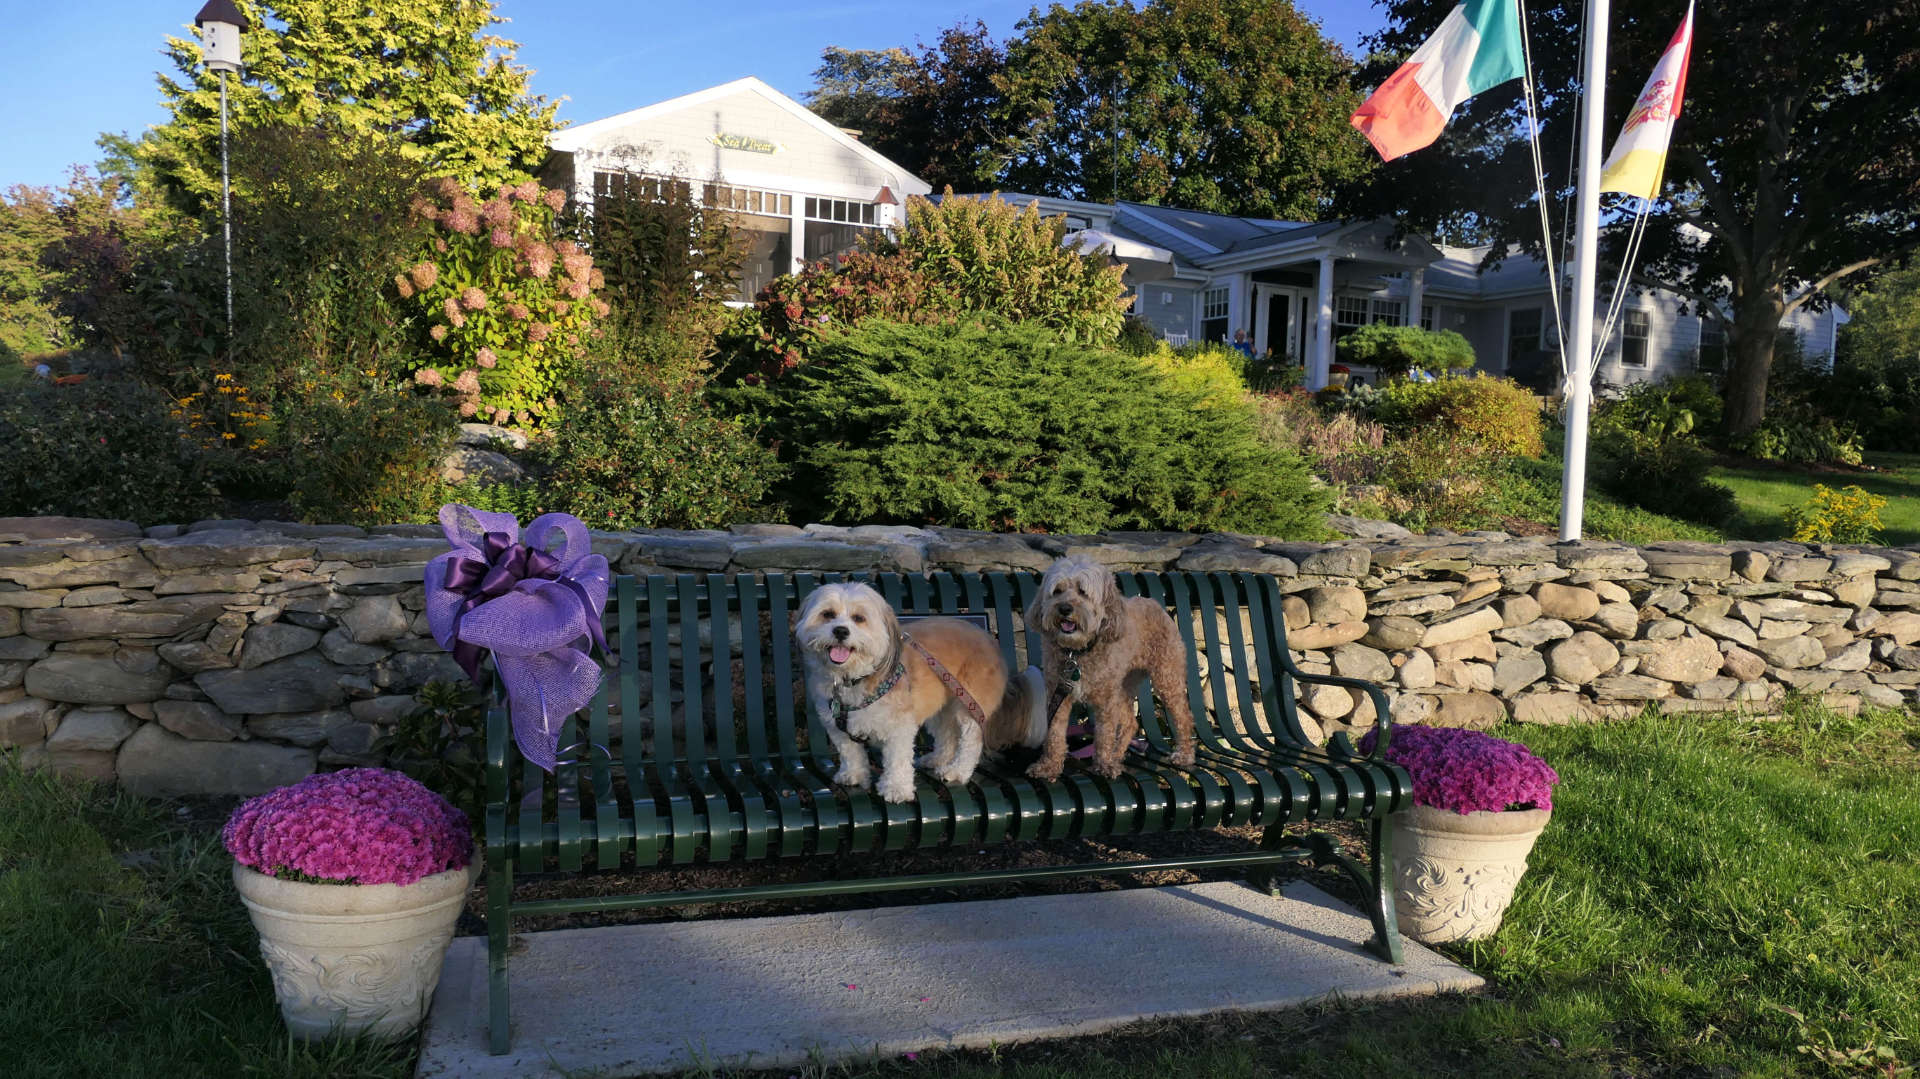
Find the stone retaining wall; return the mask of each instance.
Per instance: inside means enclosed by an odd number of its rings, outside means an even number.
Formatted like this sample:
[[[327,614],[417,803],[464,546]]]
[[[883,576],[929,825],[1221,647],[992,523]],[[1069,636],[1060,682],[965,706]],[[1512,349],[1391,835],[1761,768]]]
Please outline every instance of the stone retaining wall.
[[[1625,716],[1652,704],[1672,712],[1774,707],[1789,689],[1830,696],[1839,706],[1912,704],[1920,677],[1920,551],[1770,544],[1555,545],[1493,533],[1417,537],[1378,523],[1335,521],[1369,537],[1316,546],[1252,536],[1122,533],[1091,537],[1003,535],[902,527],[740,526],[730,532],[595,533],[595,544],[620,571],[1041,570],[1057,555],[1087,554],[1120,569],[1253,570],[1283,577],[1290,639],[1307,670],[1365,677],[1389,686],[1397,720],[1483,727],[1505,720],[1561,722]],[[17,750],[28,764],[117,782],[140,794],[253,793],[332,765],[363,763],[377,734],[412,708],[411,693],[430,680],[462,677],[427,634],[420,583],[424,561],[446,549],[437,527],[358,528],[234,520],[142,529],[128,522],[49,518],[0,519],[0,749]],[[1311,726],[1329,734],[1368,720],[1351,691],[1322,689],[1305,696]]]

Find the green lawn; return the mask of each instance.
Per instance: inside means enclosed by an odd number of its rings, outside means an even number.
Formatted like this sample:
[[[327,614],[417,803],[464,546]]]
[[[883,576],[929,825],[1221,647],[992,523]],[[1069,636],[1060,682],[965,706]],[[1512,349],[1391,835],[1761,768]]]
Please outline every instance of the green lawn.
[[[1583,727],[1513,729],[1562,773],[1554,815],[1502,932],[1487,942],[1443,949],[1490,979],[1490,992],[1375,1007],[1337,1006],[1265,1015],[1150,1023],[1097,1038],[778,1071],[771,1076],[952,1077],[1118,1077],[1409,1074],[1513,1076],[1903,1075],[1920,1050],[1920,936],[1911,932],[1911,909],[1920,892],[1919,716],[1902,710],[1848,718],[1800,704],[1785,721],[1680,716]],[[175,833],[165,812],[0,770],[0,979],[20,990],[0,1013],[0,1037],[27,1075],[87,1076],[137,1074],[405,1076],[409,1053],[360,1045],[293,1047],[277,1029],[270,990],[213,836]],[[164,840],[159,858],[128,867],[113,852]]]
[[[1889,501],[1881,512],[1883,543],[1895,546],[1920,544],[1920,454],[1867,453],[1866,462],[1880,470],[1873,473],[1813,473],[1775,468],[1758,463],[1744,467],[1716,467],[1710,473],[1711,478],[1734,489],[1747,522],[1741,539],[1785,539],[1791,531],[1784,518],[1785,510],[1808,501],[1817,482],[1835,490],[1854,484]]]

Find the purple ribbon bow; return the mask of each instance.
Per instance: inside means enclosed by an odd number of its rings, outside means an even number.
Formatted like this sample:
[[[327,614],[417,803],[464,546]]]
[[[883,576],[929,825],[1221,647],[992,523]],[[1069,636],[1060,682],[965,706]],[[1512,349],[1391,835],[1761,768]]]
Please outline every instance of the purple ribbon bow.
[[[477,684],[484,684],[482,662],[489,652],[507,692],[515,739],[524,757],[550,773],[555,768],[559,722],[591,701],[604,672],[588,648],[607,652],[602,617],[611,575],[605,557],[592,553],[587,528],[576,516],[560,513],[541,516],[520,531],[515,516],[451,504],[441,507],[440,519],[452,550],[431,560],[425,571],[426,609],[433,636]]]

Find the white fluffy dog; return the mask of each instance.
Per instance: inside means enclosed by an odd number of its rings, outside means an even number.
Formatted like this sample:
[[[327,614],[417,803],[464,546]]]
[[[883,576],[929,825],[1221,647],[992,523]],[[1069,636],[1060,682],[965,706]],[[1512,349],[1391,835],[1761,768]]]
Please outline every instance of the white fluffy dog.
[[[869,758],[863,742],[878,743],[883,758],[877,792],[887,802],[909,802],[915,795],[913,765],[927,766],[946,784],[966,784],[983,753],[1018,742],[1038,747],[1046,735],[1042,679],[1034,667],[1013,679],[991,634],[966,620],[932,617],[915,621],[907,639],[890,604],[869,585],[853,582],[825,585],[810,593],[800,608],[795,631],[801,650],[809,704],[820,717],[842,762],[833,782],[863,788],[871,781]],[[918,762],[912,759],[915,735],[923,725],[931,729],[934,749]],[[976,702],[986,721],[983,728],[966,704],[965,696]],[[936,662],[965,693],[956,693],[936,668]]]

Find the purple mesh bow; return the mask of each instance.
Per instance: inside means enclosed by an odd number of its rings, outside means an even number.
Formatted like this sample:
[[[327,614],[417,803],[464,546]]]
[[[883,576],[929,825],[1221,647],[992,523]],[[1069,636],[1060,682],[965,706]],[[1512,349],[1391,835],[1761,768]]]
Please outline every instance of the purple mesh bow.
[[[551,773],[555,764],[559,724],[566,716],[590,703],[604,671],[588,650],[591,645],[606,653],[602,614],[609,589],[609,568],[605,557],[592,553],[585,524],[563,512],[538,517],[522,533],[514,516],[453,504],[441,507],[440,520],[453,550],[430,561],[425,570],[426,609],[432,634],[476,683],[483,684],[482,663],[489,651],[507,692],[515,738],[525,758]]]

